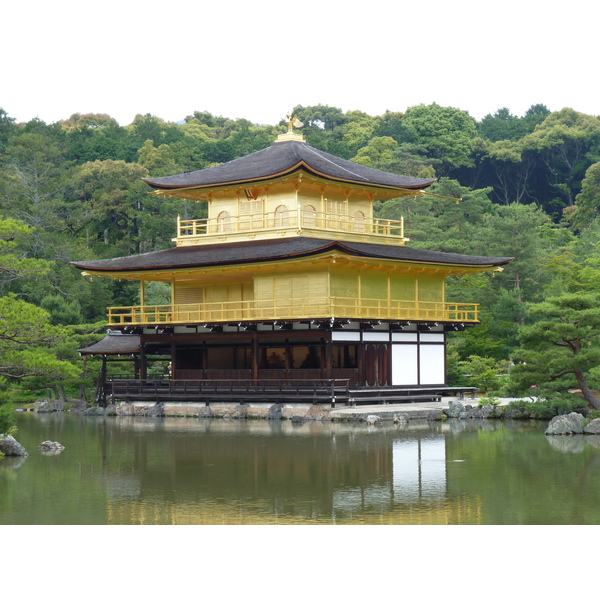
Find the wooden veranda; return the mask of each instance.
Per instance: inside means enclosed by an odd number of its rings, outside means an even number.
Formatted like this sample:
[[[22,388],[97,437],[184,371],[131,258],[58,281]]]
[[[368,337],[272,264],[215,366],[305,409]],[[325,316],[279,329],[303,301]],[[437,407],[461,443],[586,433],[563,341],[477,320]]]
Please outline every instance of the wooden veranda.
[[[359,404],[382,404],[407,402],[440,401],[443,395],[464,397],[465,393],[473,397],[478,388],[444,386],[381,388],[352,388],[348,379],[317,379],[309,381],[304,379],[180,379],[176,380],[160,379],[113,379],[106,382],[98,400],[103,405],[119,401],[172,402],[198,402],[210,407],[210,403],[225,402],[244,404],[264,403],[277,404],[291,403],[307,404],[328,404],[332,407],[341,404],[352,406]]]

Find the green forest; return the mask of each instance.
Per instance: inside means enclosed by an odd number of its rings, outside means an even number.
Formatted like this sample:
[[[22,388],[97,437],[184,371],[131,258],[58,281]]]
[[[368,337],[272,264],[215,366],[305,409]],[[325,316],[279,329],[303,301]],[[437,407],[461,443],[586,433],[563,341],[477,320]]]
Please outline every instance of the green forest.
[[[532,105],[522,117],[502,108],[478,121],[465,111],[431,103],[377,116],[326,106],[296,106],[293,111],[304,124],[302,133],[312,146],[363,165],[406,175],[437,178],[429,196],[411,196],[376,204],[376,217],[398,219],[403,215],[410,246],[455,253],[516,257],[501,273],[471,275],[448,282],[448,301],[481,303],[481,325],[453,335],[448,346],[449,385],[478,385],[483,393],[516,396],[564,394],[576,387],[599,409],[592,390],[600,387],[600,118],[566,108],[552,113],[542,104]],[[125,127],[106,114],[76,114],[54,124],[35,119],[20,124],[0,107],[0,395],[6,401],[20,401],[46,395],[48,389],[73,397],[92,397],[99,361],[81,359],[76,350],[106,334],[106,307],[137,304],[138,285],[101,278],[86,279],[68,263],[171,248],[177,215],[187,218],[205,217],[203,205],[151,195],[141,177],[169,175],[219,164],[269,146],[287,128],[284,119],[276,126],[194,112],[177,124],[153,115],[139,115]]]

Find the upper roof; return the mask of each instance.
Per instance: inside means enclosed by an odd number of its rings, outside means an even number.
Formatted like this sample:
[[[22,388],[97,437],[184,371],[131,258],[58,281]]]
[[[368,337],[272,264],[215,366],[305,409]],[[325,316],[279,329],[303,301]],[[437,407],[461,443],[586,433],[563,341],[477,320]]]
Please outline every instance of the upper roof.
[[[364,166],[332,155],[299,141],[284,141],[274,143],[267,148],[228,162],[201,170],[164,177],[143,179],[152,187],[161,190],[173,190],[189,188],[211,188],[234,184],[249,184],[268,180],[291,173],[302,169],[315,175],[330,180],[380,188],[395,189],[418,190],[426,188],[436,180],[404,176],[386,172]]]
[[[143,271],[154,271],[168,269],[200,268],[282,260],[316,255],[336,251],[353,256],[397,261],[401,262],[477,268],[491,268],[503,265],[514,259],[509,257],[488,257],[454,254],[406,247],[365,243],[336,241],[302,237],[295,237],[288,239],[273,239],[199,246],[183,246],[132,256],[84,262],[72,262],[73,266],[92,273],[101,273]]]

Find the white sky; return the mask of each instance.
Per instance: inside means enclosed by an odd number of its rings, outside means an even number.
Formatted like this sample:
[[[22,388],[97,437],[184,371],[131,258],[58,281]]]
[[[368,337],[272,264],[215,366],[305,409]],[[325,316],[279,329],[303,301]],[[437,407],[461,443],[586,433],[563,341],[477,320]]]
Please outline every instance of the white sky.
[[[48,123],[68,118],[73,113],[107,113],[125,126],[138,114],[150,113],[167,121],[179,121],[196,110],[262,124],[277,124],[294,106],[322,104],[376,115],[434,102],[468,111],[476,120],[505,106],[519,117],[533,104],[543,103],[553,112],[567,106],[586,114],[599,115],[598,41],[600,8],[587,0],[572,0],[567,3],[547,3],[540,0],[507,0],[493,4],[472,0],[439,1],[375,0],[360,3],[307,0],[289,5],[262,0],[239,2],[107,0],[95,4],[66,0],[18,0],[3,5],[0,44],[0,106],[19,123],[37,117]]]

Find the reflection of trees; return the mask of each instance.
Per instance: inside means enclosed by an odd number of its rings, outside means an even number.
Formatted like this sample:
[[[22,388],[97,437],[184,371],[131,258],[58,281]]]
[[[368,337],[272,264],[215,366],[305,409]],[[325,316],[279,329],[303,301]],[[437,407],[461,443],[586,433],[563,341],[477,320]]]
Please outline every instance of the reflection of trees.
[[[597,504],[597,498],[600,493],[600,474],[597,470],[597,451],[586,441],[593,436],[544,436],[547,421],[526,423],[516,421],[509,426],[508,420],[504,426],[494,431],[467,431],[447,437],[448,467],[448,496],[463,495],[471,498],[479,495],[482,508],[482,524],[594,524],[600,522],[600,508]]]

